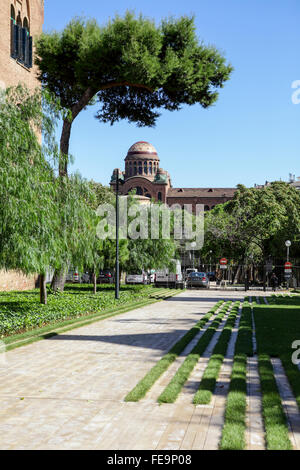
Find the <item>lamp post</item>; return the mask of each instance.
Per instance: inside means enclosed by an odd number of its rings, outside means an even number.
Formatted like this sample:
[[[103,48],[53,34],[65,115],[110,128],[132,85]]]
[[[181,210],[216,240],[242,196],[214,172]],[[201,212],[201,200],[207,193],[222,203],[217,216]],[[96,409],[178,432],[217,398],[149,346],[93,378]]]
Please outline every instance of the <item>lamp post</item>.
[[[290,240],[286,240],[285,243],[286,248],[287,246],[287,263],[289,260],[289,249],[291,245],[291,241]],[[287,288],[289,288],[289,283],[290,277],[289,279],[290,274],[288,274],[287,281]]]
[[[192,242],[191,244],[193,257],[192,260],[192,266],[194,270],[194,250],[196,246],[196,242]]]
[[[119,299],[120,278],[119,277],[119,183],[123,184],[123,182],[119,177],[119,169],[117,169],[116,172],[116,250],[115,271],[115,299]]]
[[[210,259],[209,257],[210,261],[210,273],[212,271],[211,266],[211,260],[212,250],[209,251],[210,255]]]
[[[291,245],[291,241],[290,240],[286,240],[285,243],[286,248],[287,246],[287,261],[289,261],[289,249]]]

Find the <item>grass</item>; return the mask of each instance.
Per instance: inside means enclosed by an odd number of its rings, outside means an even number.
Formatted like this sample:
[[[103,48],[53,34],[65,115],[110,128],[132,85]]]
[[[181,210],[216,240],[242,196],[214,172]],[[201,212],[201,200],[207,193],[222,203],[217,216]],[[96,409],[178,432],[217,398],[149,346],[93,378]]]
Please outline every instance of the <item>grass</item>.
[[[253,356],[253,346],[252,337],[253,333],[252,316],[251,308],[247,300],[243,305],[241,317],[235,348],[233,367],[232,371],[230,384],[226,402],[225,414],[225,418],[220,445],[220,450],[242,450],[246,447],[245,434],[246,427],[247,387],[247,356]]]
[[[262,405],[264,422],[266,433],[267,450],[291,450],[292,446],[288,434],[288,430],[286,418],[281,402],[281,398],[279,394],[270,357],[265,354],[259,354],[258,358],[259,364],[259,371],[262,396]]]
[[[291,346],[294,340],[300,339],[300,296],[272,296],[269,300],[270,305],[256,305],[254,308],[254,313],[256,328],[257,346],[259,357],[259,368],[263,401],[263,413],[266,431],[267,449],[291,449],[292,447],[288,435],[288,428],[285,414],[281,403],[281,399],[276,382],[270,357],[276,357],[280,358],[289,382],[299,407],[300,407],[300,371],[292,362],[292,355],[294,351]]]
[[[216,384],[226,353],[238,312],[239,308],[240,302],[236,302],[231,310],[222,332],[216,345],[203,375],[199,388],[194,397],[193,402],[195,404],[209,404],[211,400]]]
[[[220,312],[211,324],[203,334],[196,345],[180,367],[170,382],[158,398],[158,403],[174,403],[176,400],[181,390],[201,356],[207,347],[221,322],[224,316],[227,312],[232,302],[230,301],[225,303]]]
[[[224,301],[222,300],[217,302],[213,308],[173,346],[168,353],[161,358],[157,363],[138,383],[127,395],[125,398],[126,403],[127,402],[131,401],[136,402],[143,398],[158,379],[168,368],[174,361],[178,355],[179,355],[202,328],[223,303]]]
[[[89,314],[100,313],[108,309],[116,308],[130,303],[146,299],[155,290],[151,287],[137,286],[124,286],[120,291],[120,300],[114,299],[114,291],[111,286],[101,287],[96,295],[89,290],[91,287],[87,285],[67,285],[65,292],[57,294],[50,294],[48,297],[48,305],[39,304],[39,293],[37,289],[32,291],[18,292],[0,292],[0,334],[2,338],[9,335],[22,332],[47,325],[51,323],[55,323]]]
[[[125,312],[134,308],[138,308],[178,293],[178,291],[167,289],[155,289],[150,286],[122,286],[120,302],[114,300],[114,286],[102,286],[97,295],[91,294],[89,285],[66,285],[66,291],[62,294],[49,296],[49,303],[46,307],[38,303],[38,291],[0,293],[0,328],[5,329],[9,324],[13,332],[17,329],[17,333],[2,335],[1,339],[6,344],[6,351],[43,339],[48,338],[66,331],[86,325]],[[94,312],[90,312],[92,302]],[[51,315],[55,312],[54,317]]]

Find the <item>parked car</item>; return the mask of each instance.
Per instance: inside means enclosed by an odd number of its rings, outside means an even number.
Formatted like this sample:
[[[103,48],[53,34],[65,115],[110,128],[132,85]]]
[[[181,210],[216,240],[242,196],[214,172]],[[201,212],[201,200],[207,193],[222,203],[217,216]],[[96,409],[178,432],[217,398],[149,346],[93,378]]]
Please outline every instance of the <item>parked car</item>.
[[[130,274],[126,274],[125,283],[128,284],[149,284],[150,282],[150,277],[146,272],[142,271],[141,272]]]
[[[185,271],[185,279],[186,281],[189,275],[190,274],[194,272],[198,272],[198,269],[196,268],[187,268]]]
[[[156,271],[155,278],[155,286],[158,287],[166,287],[183,288],[184,286],[184,281],[183,276],[181,270],[181,264],[179,260],[175,260],[175,267],[174,272],[168,268]]]
[[[200,287],[209,288],[209,279],[207,273],[201,272],[193,272],[191,273],[190,273],[187,279],[187,287]]]
[[[114,278],[113,273],[108,269],[104,269],[106,270],[101,270],[97,279],[97,283],[112,283],[114,282]]]

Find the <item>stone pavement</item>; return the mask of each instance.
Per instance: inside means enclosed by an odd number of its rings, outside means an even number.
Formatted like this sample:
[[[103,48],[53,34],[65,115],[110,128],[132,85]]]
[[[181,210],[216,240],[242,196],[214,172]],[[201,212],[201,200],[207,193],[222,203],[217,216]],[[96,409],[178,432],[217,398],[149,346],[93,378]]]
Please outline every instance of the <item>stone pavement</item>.
[[[0,363],[0,449],[111,449],[115,450],[166,449],[217,449],[222,427],[226,393],[231,373],[233,349],[236,333],[232,337],[228,356],[224,362],[211,405],[193,406],[189,387],[199,383],[207,359],[206,355],[193,372],[180,398],[173,404],[158,405],[155,401],[163,386],[168,383],[170,375],[163,376],[145,398],[137,403],[124,403],[124,397],[162,356],[220,299],[237,300],[244,298],[244,293],[191,290],[180,293],[175,297],[64,333],[58,336],[7,352],[5,356],[5,363]],[[257,402],[253,409],[258,415]]]

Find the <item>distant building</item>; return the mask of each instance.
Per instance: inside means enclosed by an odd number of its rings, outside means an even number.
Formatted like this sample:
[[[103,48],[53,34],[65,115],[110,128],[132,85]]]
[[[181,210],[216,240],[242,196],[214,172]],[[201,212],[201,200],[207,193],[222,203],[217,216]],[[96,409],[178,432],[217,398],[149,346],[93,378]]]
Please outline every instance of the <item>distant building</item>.
[[[160,166],[160,159],[154,146],[147,142],[141,141],[131,145],[125,158],[125,172],[118,169],[114,169],[110,184],[115,191],[117,173],[124,180],[124,184],[120,186],[120,193],[124,195],[128,194],[132,190],[136,190],[137,195],[160,201],[169,205],[178,204],[183,207],[186,204],[192,204],[194,213],[196,204],[203,204],[205,211],[212,209],[215,205],[220,204],[232,199],[236,191],[236,188],[215,188],[211,187],[203,188],[173,188],[169,172],[164,170]]]

